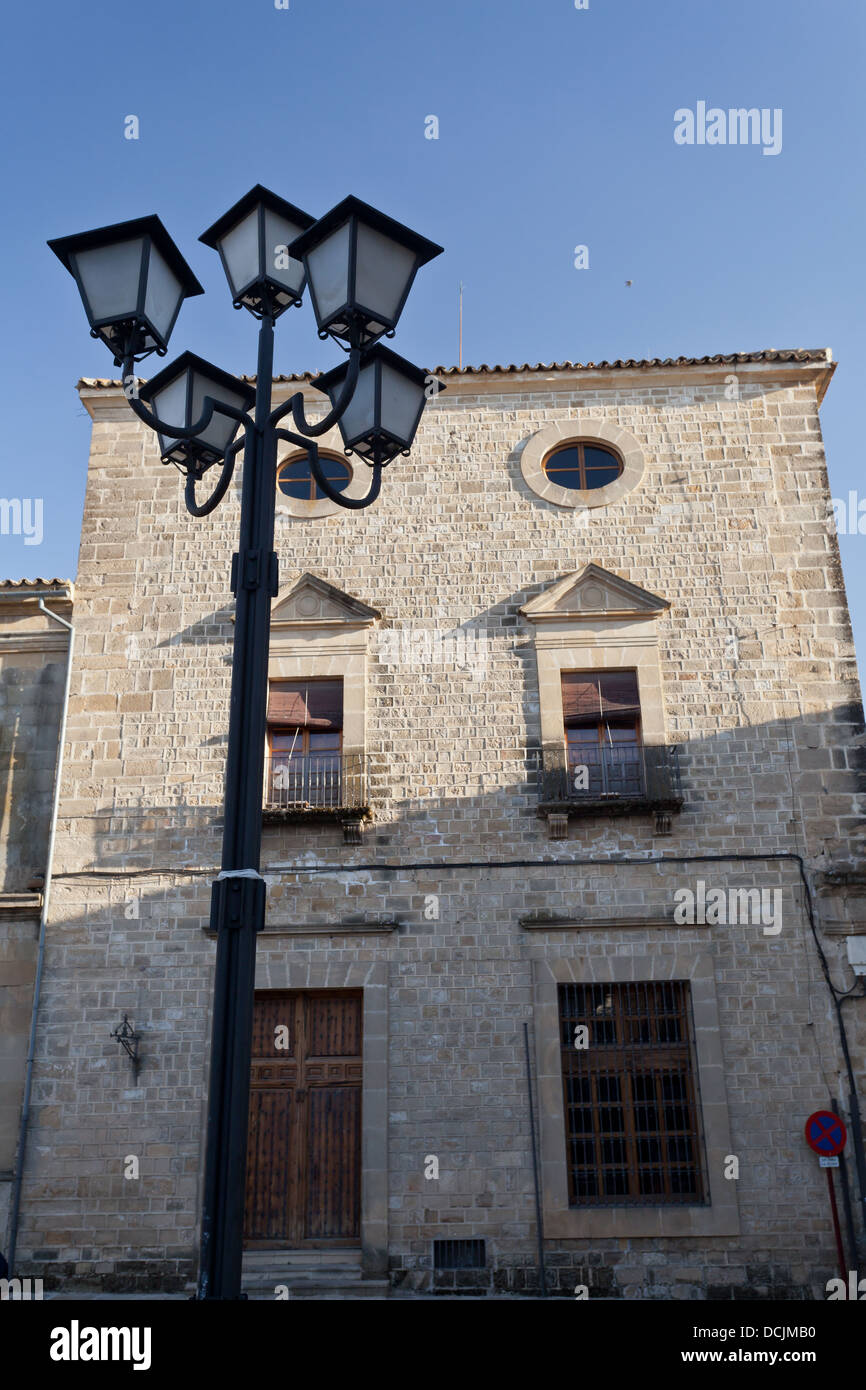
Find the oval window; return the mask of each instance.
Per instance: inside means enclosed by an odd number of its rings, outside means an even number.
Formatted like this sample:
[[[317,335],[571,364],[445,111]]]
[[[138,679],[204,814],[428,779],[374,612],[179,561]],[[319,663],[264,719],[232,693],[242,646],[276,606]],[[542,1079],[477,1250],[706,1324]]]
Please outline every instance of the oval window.
[[[316,482],[313,476],[308,457],[304,455],[287,461],[280,465],[277,475],[277,486],[283,494],[296,500],[309,501],[318,501],[324,499],[326,495]],[[333,456],[319,453],[319,461],[326,479],[336,491],[343,492],[350,483],[352,474],[349,467],[343,460]]]
[[[543,464],[544,473],[551,482],[561,487],[572,490],[590,490],[603,487],[613,482],[623,473],[623,462],[619,455],[609,448],[593,442],[573,442],[556,449],[548,455]]]

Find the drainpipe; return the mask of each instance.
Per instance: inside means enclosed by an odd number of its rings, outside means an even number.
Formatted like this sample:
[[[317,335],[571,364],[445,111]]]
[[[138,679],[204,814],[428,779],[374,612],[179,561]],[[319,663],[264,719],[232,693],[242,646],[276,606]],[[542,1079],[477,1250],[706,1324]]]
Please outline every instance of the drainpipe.
[[[45,867],[45,878],[39,929],[37,959],[18,1144],[10,1212],[8,1261],[10,1278],[14,1276],[21,1193],[31,1095],[37,1024],[44,959],[46,928],[50,897],[54,849],[61,783],[63,757],[73,657],[74,637],[74,626],[45,606],[44,597],[71,598],[69,591],[46,590],[8,595],[9,601],[20,601],[22,597],[36,597],[41,611],[67,629],[69,636],[66,674],[58,739],[51,815]]]

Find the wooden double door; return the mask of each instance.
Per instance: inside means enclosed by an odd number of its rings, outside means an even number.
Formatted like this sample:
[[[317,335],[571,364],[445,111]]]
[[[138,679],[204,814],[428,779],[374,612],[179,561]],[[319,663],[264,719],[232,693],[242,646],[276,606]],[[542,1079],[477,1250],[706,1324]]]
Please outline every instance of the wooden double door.
[[[249,1129],[246,1178],[245,1245],[250,1248],[274,1248],[343,1246],[360,1244],[362,1053],[362,992],[350,990],[257,992],[254,1013]]]

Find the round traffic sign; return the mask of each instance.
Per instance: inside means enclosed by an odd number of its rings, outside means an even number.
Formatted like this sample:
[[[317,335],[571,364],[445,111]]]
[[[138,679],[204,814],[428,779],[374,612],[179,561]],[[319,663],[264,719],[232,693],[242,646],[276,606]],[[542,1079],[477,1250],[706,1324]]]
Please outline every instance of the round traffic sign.
[[[831,1111],[821,1110],[810,1115],[805,1124],[805,1137],[810,1147],[821,1156],[832,1156],[840,1154],[846,1145],[847,1133],[844,1122]]]

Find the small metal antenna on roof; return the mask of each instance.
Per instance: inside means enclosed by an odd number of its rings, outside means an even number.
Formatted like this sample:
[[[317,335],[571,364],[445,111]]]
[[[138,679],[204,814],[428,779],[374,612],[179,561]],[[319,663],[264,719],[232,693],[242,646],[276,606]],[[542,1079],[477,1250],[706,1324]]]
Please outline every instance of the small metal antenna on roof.
[[[462,370],[463,362],[463,282],[461,281],[458,286],[458,368]]]

